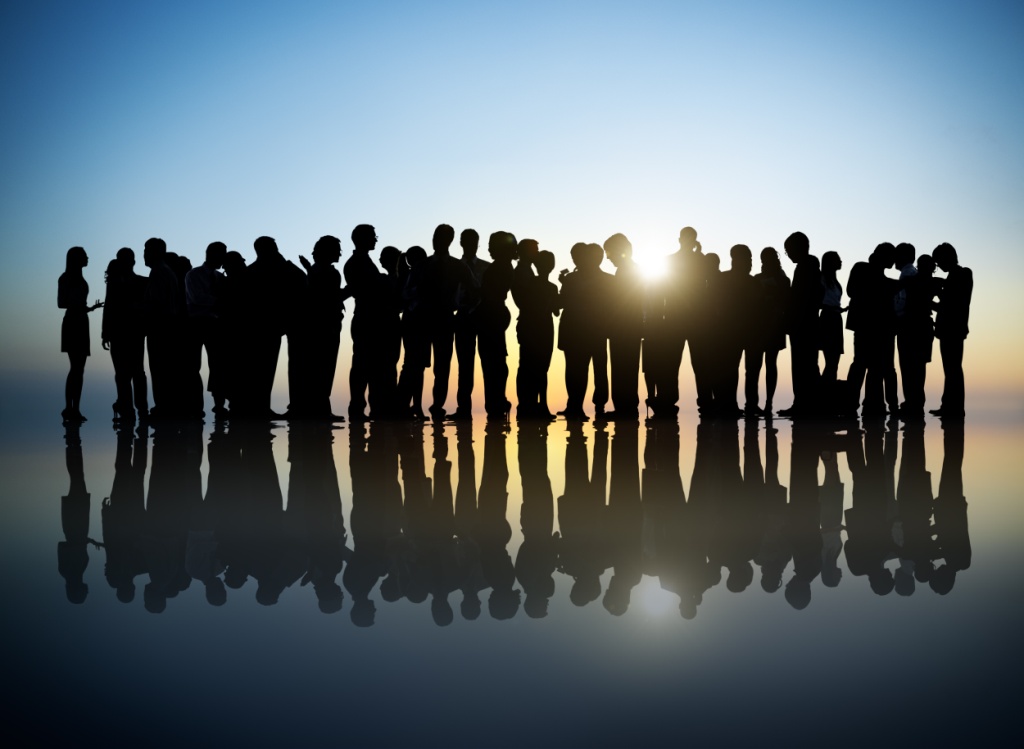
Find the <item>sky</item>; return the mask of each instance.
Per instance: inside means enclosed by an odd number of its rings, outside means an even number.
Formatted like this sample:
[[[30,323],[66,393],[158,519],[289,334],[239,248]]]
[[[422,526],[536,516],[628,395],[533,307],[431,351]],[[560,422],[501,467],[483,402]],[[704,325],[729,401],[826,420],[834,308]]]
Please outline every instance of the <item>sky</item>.
[[[91,255],[86,274],[93,298],[103,297],[103,268],[120,246],[141,250],[146,237],[157,236],[198,265],[208,242],[219,240],[253,260],[252,240],[270,234],[293,261],[325,233],[340,236],[346,258],[354,225],[372,223],[383,245],[428,247],[436,224],[535,238],[567,268],[571,244],[626,233],[642,262],[673,252],[680,227],[695,226],[704,249],[727,258],[731,245],[777,246],[795,229],[808,234],[814,252],[838,251],[847,271],[881,241],[912,242],[921,253],[950,241],[975,276],[975,294],[965,360],[969,403],[1024,411],[1024,137],[1024,4],[1017,2],[568,2],[146,2],[41,2],[0,7],[0,175],[0,376],[8,388],[62,378],[68,364],[60,351],[56,283],[68,247],[81,244]],[[96,315],[85,388],[114,394],[109,356],[101,350]],[[350,348],[346,321],[334,409],[344,409]],[[552,405],[561,407],[561,357],[556,353],[551,371]],[[928,384],[930,401],[942,390],[937,346]],[[683,401],[694,399],[691,373],[683,377]],[[782,386],[788,389],[788,355],[782,354]],[[280,366],[276,392],[287,392],[284,366]]]

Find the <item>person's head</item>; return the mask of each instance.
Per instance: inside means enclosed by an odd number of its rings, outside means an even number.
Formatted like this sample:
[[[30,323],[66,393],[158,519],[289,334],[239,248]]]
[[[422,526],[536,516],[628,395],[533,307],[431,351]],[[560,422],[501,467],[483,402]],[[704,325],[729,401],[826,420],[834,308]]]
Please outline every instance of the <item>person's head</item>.
[[[404,258],[407,265],[412,268],[423,262],[427,257],[425,249],[419,246],[411,246],[404,254]]]
[[[781,270],[781,262],[777,250],[773,247],[764,247],[760,254],[760,259],[763,272],[776,272]]]
[[[260,236],[254,242],[254,249],[258,260],[271,258],[279,254],[278,247],[275,240],[268,236]]]
[[[947,273],[958,265],[958,259],[956,250],[950,243],[942,243],[933,250],[932,255],[935,263],[942,271]]]
[[[382,249],[380,256],[380,264],[389,274],[393,274],[397,273],[399,261],[401,257],[401,253],[395,246],[387,246]]]
[[[808,237],[803,233],[798,231],[793,233],[785,240],[784,247],[786,254],[794,263],[798,263],[809,255],[809,242]]]
[[[360,224],[355,227],[351,234],[351,238],[355,251],[366,252],[371,252],[375,247],[378,240],[375,229],[372,225],[364,224]]]
[[[460,610],[462,617],[466,620],[475,620],[479,618],[482,610],[482,605],[479,597],[475,594],[466,594],[460,603]]]
[[[616,233],[606,240],[603,248],[608,258],[616,268],[632,257],[632,245],[623,233]]]
[[[554,270],[555,264],[555,257],[553,253],[547,250],[538,252],[534,260],[534,264],[539,275],[546,277]]]
[[[328,583],[315,586],[315,592],[318,602],[318,607],[321,612],[325,614],[331,614],[336,613],[342,609],[344,597],[341,586],[333,582]]]
[[[236,251],[230,251],[226,253],[224,263],[224,269],[228,276],[234,276],[243,272],[247,266],[242,255]]]
[[[836,588],[841,581],[843,572],[842,569],[836,566],[824,567],[821,573],[821,578],[826,587]]]
[[[893,267],[895,260],[895,246],[889,242],[884,242],[877,245],[873,252],[869,257],[869,263],[874,266],[884,269],[888,269]]]
[[[838,253],[833,251],[829,251],[822,254],[821,269],[824,272],[834,274],[842,268],[842,264],[841,259]]]
[[[570,592],[570,601],[575,605],[581,607],[586,605],[595,600],[600,596],[601,590],[601,580],[596,574],[592,575],[581,576],[575,580]]]
[[[711,252],[704,255],[704,265],[705,273],[709,276],[719,273],[720,268],[720,258],[718,254]]]
[[[225,604],[227,599],[227,590],[223,581],[218,577],[214,577],[205,583],[205,596],[208,603],[213,606],[221,606]]]
[[[901,269],[913,263],[916,255],[916,249],[911,243],[899,243],[894,250],[894,260],[896,268]]]
[[[590,243],[586,245],[585,257],[587,257],[586,264],[593,269],[599,268],[605,257],[605,252],[603,246],[597,243]]]
[[[128,247],[122,247],[116,254],[116,259],[121,263],[122,267],[128,271],[130,271],[134,268],[136,260],[134,251]]]
[[[936,264],[932,256],[928,254],[922,254],[917,260],[917,269],[920,274],[929,276],[933,275],[936,268]]]
[[[539,595],[531,595],[527,594],[523,603],[523,607],[524,611],[529,618],[536,619],[544,618],[548,615],[549,598]]]
[[[432,240],[432,246],[435,253],[445,255],[449,254],[449,250],[450,246],[454,240],[455,233],[452,226],[445,224],[440,224],[435,229]]]
[[[144,263],[148,268],[153,268],[165,261],[167,251],[167,246],[165,241],[160,238],[149,238],[144,245]]]
[[[518,244],[518,257],[520,261],[526,264],[532,264],[539,252],[539,243],[533,239],[521,239]]]
[[[206,265],[215,269],[219,269],[223,266],[225,257],[227,252],[227,246],[222,242],[216,241],[209,244],[206,249],[205,260]]]
[[[733,246],[730,250],[731,268],[744,274],[749,274],[752,268],[752,253],[749,247],[743,244],[739,244]]]
[[[374,601],[367,599],[362,600],[356,600],[353,604],[350,614],[351,621],[355,626],[363,628],[372,626],[375,621],[375,615],[376,611]]]
[[[105,282],[109,284],[112,280],[116,283],[122,276],[124,265],[117,258],[110,260],[105,271]]]
[[[729,573],[726,580],[726,588],[731,592],[738,593],[744,591],[752,583],[754,575],[752,564],[748,561],[735,565],[729,568]]]
[[[784,596],[788,603],[796,610],[803,610],[808,606],[811,600],[811,589],[809,581],[803,579],[799,577],[795,577],[786,585]]]
[[[336,237],[331,235],[324,235],[318,239],[313,248],[312,255],[315,263],[331,265],[339,261],[342,253],[340,240]]]
[[[497,588],[492,590],[491,594],[488,599],[488,608],[490,616],[494,619],[499,620],[508,620],[515,616],[519,608],[521,599],[521,592],[517,589],[507,589]]]
[[[476,258],[479,245],[479,233],[475,230],[471,228],[467,228],[460,233],[460,245],[463,251],[464,256],[468,258]]]
[[[449,626],[454,620],[454,612],[452,607],[446,596],[437,595],[432,598],[431,603],[431,609],[432,617],[436,625],[440,627]]]
[[[586,265],[588,243],[578,242],[571,247],[570,256],[576,268],[578,269]]]
[[[511,262],[515,256],[517,247],[517,243],[515,237],[511,233],[503,231],[498,231],[490,234],[488,245],[488,252],[494,261],[501,262]]]
[[[687,226],[680,230],[679,239],[679,246],[681,251],[695,251],[697,248],[697,233],[694,228]]]
[[[79,271],[88,265],[88,257],[86,251],[80,246],[70,247],[66,254],[66,271]]]
[[[872,590],[875,594],[880,596],[887,595],[892,592],[895,586],[894,578],[892,573],[888,568],[880,567],[868,573],[869,584]]]

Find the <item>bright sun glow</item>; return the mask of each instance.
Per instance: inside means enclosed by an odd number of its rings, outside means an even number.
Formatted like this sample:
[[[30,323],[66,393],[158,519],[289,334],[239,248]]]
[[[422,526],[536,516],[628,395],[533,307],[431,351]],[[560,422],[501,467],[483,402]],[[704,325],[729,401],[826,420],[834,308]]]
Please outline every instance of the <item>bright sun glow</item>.
[[[633,256],[644,279],[653,280],[659,278],[664,272],[666,264],[666,257],[662,255],[641,254]]]

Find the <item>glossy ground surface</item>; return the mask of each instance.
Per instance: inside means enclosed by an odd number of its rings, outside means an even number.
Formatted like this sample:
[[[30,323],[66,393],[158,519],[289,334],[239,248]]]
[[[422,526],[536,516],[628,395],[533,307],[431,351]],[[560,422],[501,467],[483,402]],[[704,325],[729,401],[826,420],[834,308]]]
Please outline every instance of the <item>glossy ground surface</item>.
[[[119,434],[97,416],[77,430],[42,420],[3,424],[1,558],[4,571],[4,725],[27,744],[198,746],[630,746],[1015,745],[1020,732],[1014,716],[1020,701],[1024,426],[1016,419],[971,419],[959,430],[932,419],[917,429],[879,421],[856,430],[766,422],[702,424],[683,414],[678,426],[537,424],[343,427],[163,426]]]

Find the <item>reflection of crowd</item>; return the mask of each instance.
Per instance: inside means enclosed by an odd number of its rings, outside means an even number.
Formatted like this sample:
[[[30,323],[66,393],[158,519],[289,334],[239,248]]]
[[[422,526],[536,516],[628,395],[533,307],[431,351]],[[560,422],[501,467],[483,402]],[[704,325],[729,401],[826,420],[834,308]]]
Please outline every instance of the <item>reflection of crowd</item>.
[[[719,585],[736,594],[758,584],[799,610],[809,605],[816,586],[839,586],[844,568],[878,594],[912,595],[919,583],[945,595],[971,560],[962,474],[964,428],[956,423],[943,425],[944,452],[937,496],[925,461],[924,425],[903,427],[902,446],[895,422],[869,422],[866,431],[836,431],[817,422],[794,423],[788,489],[780,484],[777,431],[756,421],[702,421],[697,427],[693,470],[687,497],[680,469],[680,429],[675,422],[651,424],[646,431],[641,471],[637,424],[617,424],[609,431],[569,421],[564,432],[540,420],[524,423],[511,443],[506,425],[489,423],[475,444],[471,425],[364,424],[347,432],[351,500],[350,529],[345,527],[335,454],[335,432],[329,424],[301,422],[289,426],[287,497],[282,491],[268,425],[245,422],[215,425],[205,449],[209,469],[205,497],[201,475],[204,448],[202,426],[186,422],[118,431],[114,484],[102,507],[102,544],[89,538],[89,496],[77,426],[67,428],[68,495],[62,498],[63,541],[58,544],[58,566],[72,603],[85,601],[89,543],[103,548],[106,580],[122,603],[132,602],[141,584],[145,609],[158,614],[192,584],[203,585],[208,603],[219,606],[246,586],[262,605],[274,605],[293,588],[310,585],[321,611],[331,614],[347,607],[354,624],[370,626],[384,602],[427,603],[438,626],[487,614],[491,618],[544,617],[559,591],[578,607],[598,601],[613,616],[627,612],[633,591],[646,574],[678,597],[681,616],[694,618],[707,591]],[[565,435],[563,492],[556,498],[549,476],[548,443]],[[518,519],[509,518],[509,450],[516,448],[523,499]],[[844,455],[852,485],[848,494],[838,469]],[[509,549],[516,520],[523,534],[519,549]]]
[[[116,383],[115,422],[203,418],[202,352],[206,350],[213,414],[219,419],[344,421],[331,407],[345,302],[353,298],[348,420],[471,420],[476,361],[479,356],[487,418],[504,422],[514,406],[507,396],[509,295],[517,308],[518,369],[515,378],[517,419],[553,420],[547,397],[549,368],[556,345],[564,354],[567,402],[560,414],[572,422],[590,419],[584,408],[591,368],[594,415],[600,421],[637,421],[641,412],[640,380],[643,375],[646,414],[657,420],[676,420],[683,353],[688,343],[699,413],[717,420],[773,416],[779,351],[790,345],[794,405],[777,413],[794,418],[856,416],[863,400],[863,416],[919,421],[925,414],[925,376],[935,337],[939,338],[946,386],[937,414],[949,420],[964,418],[962,359],[973,286],[971,271],[959,265],[955,248],[945,243],[919,258],[913,245],[881,243],[866,262],[854,263],[846,290],[836,277],[843,264],[837,252],[811,255],[808,237],[797,231],[785,239],[785,253],[795,265],[791,282],[774,248],[763,248],[756,276],[750,247],[740,244],[729,249],[730,269],[720,271],[718,255],[703,252],[695,230],[685,227],[660,279],[644,279],[626,236],[617,233],[601,244],[576,243],[570,252],[574,267],[550,281],[556,258],[534,241],[495,231],[486,242],[490,262],[478,258],[479,234],[470,228],[460,233],[461,259],[450,254],[455,229],[442,223],[432,235],[432,249],[384,247],[375,260],[378,238],[374,226],[358,225],[351,233],[353,248],[340,273],[341,239],[322,236],[301,268],[283,257],[273,237],[258,237],[252,264],[217,241],[208,246],[204,263],[196,267],[156,237],[145,242],[146,278],[134,273],[134,251],[123,247],[106,268],[106,303],[87,306],[88,287],[81,272],[89,260],[82,247],[69,250],[57,297],[65,312],[61,344],[70,361],[65,422],[82,421],[79,404],[85,360],[90,353],[88,311],[104,305],[102,340],[112,357]],[[287,340],[289,405],[285,415],[271,411],[270,398],[283,341]],[[838,378],[846,328],[853,332],[853,354],[845,381]],[[458,364],[456,411],[447,410],[453,356]],[[433,369],[431,404],[423,408],[424,371]],[[895,362],[898,351],[903,395],[899,400]],[[738,405],[742,361],[744,406]],[[762,368],[766,387],[763,401],[759,389]],[[600,270],[606,258],[616,273]]]

